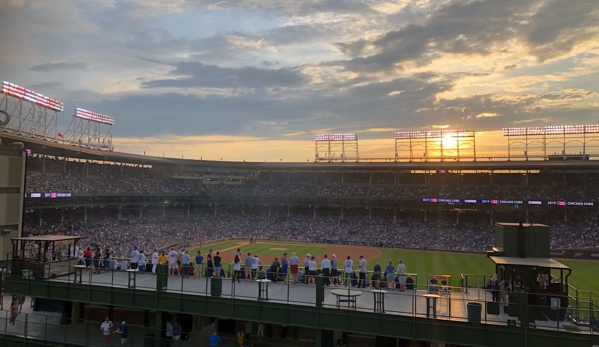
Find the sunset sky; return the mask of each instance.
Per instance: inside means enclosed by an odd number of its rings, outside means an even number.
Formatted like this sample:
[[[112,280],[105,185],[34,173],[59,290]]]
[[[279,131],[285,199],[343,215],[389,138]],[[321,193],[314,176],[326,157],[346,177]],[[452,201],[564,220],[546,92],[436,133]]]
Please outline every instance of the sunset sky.
[[[477,131],[477,149],[480,154],[507,151],[507,142],[498,131],[508,126],[534,126],[599,123],[599,7],[596,0],[548,1],[511,0],[463,1],[443,0],[353,1],[331,0],[0,0],[0,79],[11,81],[65,102],[65,110],[59,115],[59,131],[65,132],[76,106],[115,117],[114,150],[160,156],[230,160],[305,161],[314,159],[314,133],[358,133],[361,156],[393,156],[395,130],[464,129]]]

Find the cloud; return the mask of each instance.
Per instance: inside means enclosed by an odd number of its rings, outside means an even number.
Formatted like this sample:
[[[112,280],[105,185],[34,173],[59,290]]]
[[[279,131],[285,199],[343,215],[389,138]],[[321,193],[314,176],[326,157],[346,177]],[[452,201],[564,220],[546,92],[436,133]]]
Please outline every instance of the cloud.
[[[214,65],[205,65],[200,62],[185,62],[183,63],[178,63],[176,69],[171,72],[172,75],[189,77],[173,79],[162,79],[145,82],[142,85],[147,88],[170,87],[179,88],[200,87],[223,88],[249,88],[284,87],[293,87],[300,86],[307,80],[301,73],[282,68],[277,70],[269,69],[263,69],[252,67],[245,67],[237,69],[231,68],[224,68]]]
[[[595,40],[599,39],[599,7],[596,1],[592,0],[584,0],[576,1],[575,5],[562,1],[555,0],[547,1],[530,19],[530,24],[523,27],[526,37],[531,48],[531,52],[540,61],[555,58],[568,53],[578,45]]]
[[[574,7],[563,1],[514,0],[495,1],[451,2],[432,13],[424,24],[410,24],[398,30],[390,31],[382,35],[335,44],[336,48],[344,54],[355,58],[348,61],[333,61],[324,64],[331,66],[338,65],[352,71],[361,72],[404,70],[409,63],[417,66],[428,65],[438,56],[444,53],[485,56],[494,53],[509,53],[513,42],[525,43],[526,52],[537,58],[539,62],[571,53],[577,47],[584,44],[592,45],[599,37],[599,11],[594,0],[581,1]],[[373,54],[365,57],[360,56],[366,47],[372,47]]]
[[[266,67],[275,66],[273,65],[278,65],[278,63],[276,62],[272,62],[267,60],[263,60],[261,63],[262,66]]]
[[[61,82],[46,82],[42,83],[35,84],[28,86],[28,87],[33,90],[38,90],[42,92],[45,90],[52,91],[54,92],[59,89],[63,89],[65,85]]]
[[[76,62],[72,63],[68,62],[59,62],[55,63],[48,63],[32,66],[29,70],[46,73],[59,71],[63,70],[80,71],[87,71],[88,63],[80,62]]]
[[[346,43],[336,43],[332,45],[337,48],[339,52],[345,55],[352,57],[356,57],[364,53],[371,44],[370,42],[363,38],[352,42]]]

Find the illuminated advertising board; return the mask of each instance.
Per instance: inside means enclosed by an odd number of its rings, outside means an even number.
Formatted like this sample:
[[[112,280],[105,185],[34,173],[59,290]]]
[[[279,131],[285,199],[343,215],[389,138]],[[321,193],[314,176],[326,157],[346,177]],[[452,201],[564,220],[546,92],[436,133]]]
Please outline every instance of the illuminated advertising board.
[[[77,108],[74,116],[78,118],[84,119],[95,122],[100,123],[111,125],[114,125],[114,117],[109,116],[94,112],[80,108]]]
[[[337,134],[318,134],[315,136],[315,140],[318,141],[352,141],[357,140],[357,135],[355,134],[335,133]]]
[[[18,85],[3,80],[2,93],[23,100],[42,106],[55,111],[63,111],[64,107],[63,103],[55,99],[46,96],[42,94]]]

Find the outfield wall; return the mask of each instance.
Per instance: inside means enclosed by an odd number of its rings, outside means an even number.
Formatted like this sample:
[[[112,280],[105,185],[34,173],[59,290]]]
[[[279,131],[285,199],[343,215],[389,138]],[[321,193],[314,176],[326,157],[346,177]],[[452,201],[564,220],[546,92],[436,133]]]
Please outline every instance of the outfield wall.
[[[570,259],[591,260],[599,260],[599,249],[577,249],[555,250],[551,250],[550,253],[551,257],[558,258]]]
[[[405,247],[386,247],[383,245],[366,245],[356,244],[349,242],[333,242],[332,240],[318,239],[312,241],[304,240],[282,239],[256,239],[257,242],[272,242],[277,241],[289,243],[303,243],[307,244],[311,243],[318,244],[329,244],[355,246],[359,246],[381,248],[398,249],[415,250],[430,251],[445,252],[467,254],[486,254],[486,252],[478,252],[454,250],[432,249],[427,248]],[[592,249],[559,249],[550,251],[550,256],[553,258],[572,259],[589,260],[599,260],[599,249],[594,248]],[[221,239],[205,241],[200,244],[193,244],[188,248],[193,248],[202,246],[206,246],[227,241],[248,241],[250,238],[229,238],[225,239]]]

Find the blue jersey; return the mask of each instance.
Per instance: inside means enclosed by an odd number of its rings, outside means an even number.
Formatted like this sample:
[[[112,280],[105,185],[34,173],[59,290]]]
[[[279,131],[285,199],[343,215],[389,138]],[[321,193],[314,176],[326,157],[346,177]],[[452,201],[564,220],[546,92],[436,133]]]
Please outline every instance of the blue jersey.
[[[219,345],[221,342],[221,340],[219,336],[214,334],[209,337],[209,345],[210,347],[214,347],[219,346]]]
[[[120,336],[123,340],[124,339],[128,338],[128,329],[126,325],[122,325],[119,329],[121,332]]]

